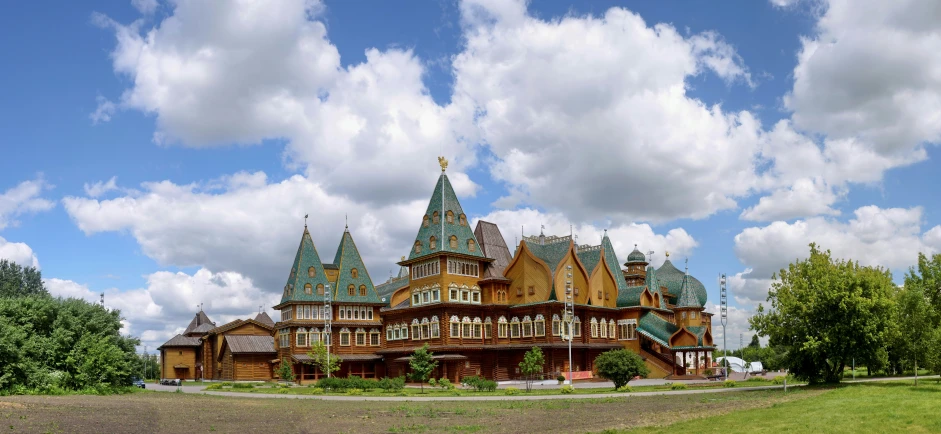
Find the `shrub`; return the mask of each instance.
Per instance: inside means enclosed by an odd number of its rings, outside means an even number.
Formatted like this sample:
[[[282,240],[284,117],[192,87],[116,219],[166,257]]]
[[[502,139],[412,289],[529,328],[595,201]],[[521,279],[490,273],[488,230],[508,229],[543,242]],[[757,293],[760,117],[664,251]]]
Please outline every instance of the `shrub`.
[[[405,378],[400,376],[393,378],[386,377],[382,379],[377,382],[377,387],[387,392],[395,392],[400,391],[404,388],[405,382]]]
[[[250,383],[235,383],[232,388],[239,389],[250,389],[254,388],[254,385]]]
[[[221,384],[212,384],[207,387],[206,386],[206,390],[220,390],[223,388]]]
[[[377,381],[370,379],[364,379],[354,375],[346,379],[349,388],[353,388],[365,390],[369,390],[374,389],[378,387]]]
[[[277,393],[282,394],[289,394],[290,392],[290,390],[286,389],[281,389],[277,391],[279,392]]]
[[[560,383],[564,382],[566,379],[567,378],[563,375],[559,375],[557,378],[557,381]]]
[[[478,389],[477,385],[478,385],[479,382],[483,380],[483,378],[476,376],[470,376],[468,377],[464,377],[461,382],[467,387],[472,387],[470,388]]]
[[[646,377],[649,371],[644,362],[635,352],[624,349],[608,351],[599,355],[595,360],[594,364],[600,377],[607,379],[613,382],[616,388],[626,385],[632,379],[637,376]]]
[[[344,390],[350,388],[348,379],[333,377],[327,378],[322,378],[316,382],[316,386],[325,390],[331,391],[335,391]]]
[[[277,384],[272,387],[279,387],[283,389],[290,389],[292,386],[289,384],[284,383],[284,384],[277,385]]]
[[[346,393],[346,395],[354,396],[358,396],[363,394],[363,390],[362,389],[354,388],[350,388]]]
[[[633,392],[633,389],[628,385],[624,385],[624,386],[617,388],[617,392],[628,393]]]
[[[221,386],[225,387],[229,387],[233,386],[233,383],[229,382],[223,382],[222,381]]]
[[[725,380],[724,383],[724,387],[729,388],[737,387],[736,386],[736,382],[733,380]]]
[[[514,387],[508,387],[504,390],[504,394],[507,395],[515,395],[519,394],[519,389]]]
[[[432,387],[437,387],[437,382],[434,378],[430,378],[428,381],[429,386]]]
[[[687,390],[688,388],[686,384],[682,383],[672,383],[670,387],[672,391],[673,390]]]
[[[772,379],[772,384],[777,385],[783,385],[785,381],[786,376],[777,376]]]
[[[452,390],[456,387],[446,378],[442,378],[437,381],[438,388],[439,387],[446,390]]]
[[[762,382],[767,381],[763,378],[759,377],[753,377],[748,379],[747,378],[746,382]]]
[[[708,368],[706,370],[705,368],[704,374],[707,376],[712,376],[713,374],[713,370]]]
[[[314,394],[318,395],[324,393],[324,389],[318,387],[314,387],[311,389],[311,393]]]
[[[562,394],[571,394],[575,393],[575,390],[573,386],[569,385],[564,385],[560,390]]]

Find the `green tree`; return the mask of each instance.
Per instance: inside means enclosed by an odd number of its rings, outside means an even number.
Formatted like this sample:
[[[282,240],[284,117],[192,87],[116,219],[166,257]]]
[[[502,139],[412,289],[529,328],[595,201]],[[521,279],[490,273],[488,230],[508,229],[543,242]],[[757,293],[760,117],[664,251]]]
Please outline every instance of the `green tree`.
[[[931,308],[920,285],[910,285],[900,290],[897,296],[897,325],[902,338],[899,344],[906,359],[913,364],[916,377],[915,383],[917,387],[917,373],[919,361],[924,365],[926,355],[925,351],[933,338],[932,317]]]
[[[418,381],[421,385],[421,390],[423,394],[423,386],[433,371],[439,363],[433,359],[433,355],[429,350],[428,344],[427,343],[421,347],[416,349],[412,355],[409,364],[411,370],[410,375],[413,381]]]
[[[613,381],[616,390],[627,384],[630,380],[637,376],[645,377],[649,374],[649,370],[640,356],[633,352],[625,349],[616,349],[601,354],[594,360],[594,365],[600,377]]]
[[[279,378],[285,381],[292,382],[295,380],[295,377],[292,364],[289,362],[289,358],[282,358],[277,371],[277,374]]]
[[[748,348],[752,348],[756,349],[761,348],[759,338],[757,334],[753,334],[751,341],[748,346]]]
[[[328,355],[329,349],[322,341],[317,341],[308,352],[308,356],[316,367],[329,376],[334,372],[338,371],[342,362],[342,358],[339,355],[333,354]]]
[[[519,365],[521,372],[524,376],[526,384],[526,391],[530,393],[534,374],[543,372],[544,362],[544,355],[539,347],[532,347],[524,356],[523,361],[519,363]]]
[[[917,286],[921,288],[934,312],[941,314],[941,254],[935,254],[930,258],[920,252],[918,256],[917,273],[914,267],[910,269],[905,278],[905,287]],[[941,318],[935,318],[934,326],[938,325]]]
[[[894,304],[893,295],[895,286],[889,272],[881,268],[861,267],[856,262],[832,259],[829,251],[820,251],[815,244],[810,244],[810,257],[791,264],[774,277],[767,300],[771,303],[768,311],[760,304],[757,313],[749,320],[751,325],[760,335],[768,336],[770,345],[780,347],[785,351],[784,364],[796,377],[813,383],[839,382],[845,367],[853,358],[866,363],[877,363],[886,358],[885,348],[887,333],[893,322]]]
[[[11,261],[4,259],[0,259],[0,297],[18,297],[32,295],[49,295],[43,284],[41,273],[36,267],[23,267]]]

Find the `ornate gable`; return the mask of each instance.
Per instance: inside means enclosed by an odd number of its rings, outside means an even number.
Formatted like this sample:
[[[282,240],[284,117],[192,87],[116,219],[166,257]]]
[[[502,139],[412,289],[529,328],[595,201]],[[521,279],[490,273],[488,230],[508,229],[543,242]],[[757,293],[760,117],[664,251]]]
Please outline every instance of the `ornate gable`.
[[[348,229],[344,232],[333,263],[338,266],[338,277],[333,299],[337,301],[369,303],[379,303],[380,299],[366,269],[365,265]],[[350,296],[350,286],[354,294]],[[360,295],[361,291],[365,291],[365,295]]]
[[[281,303],[292,301],[323,301],[324,296],[319,294],[318,285],[325,286],[329,284],[324,268],[306,225],[286,284],[284,288]],[[306,292],[309,284],[309,294]]]

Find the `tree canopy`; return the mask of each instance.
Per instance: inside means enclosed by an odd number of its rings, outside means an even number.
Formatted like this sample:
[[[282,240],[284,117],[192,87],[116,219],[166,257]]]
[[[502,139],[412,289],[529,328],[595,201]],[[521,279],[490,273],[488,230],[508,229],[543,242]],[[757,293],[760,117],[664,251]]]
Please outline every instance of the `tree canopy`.
[[[423,385],[437,366],[438,362],[433,359],[433,354],[429,350],[428,343],[416,349],[412,355],[409,364],[411,371],[410,376],[412,380],[421,383],[422,393],[423,391]]]
[[[538,347],[533,346],[527,353],[525,353],[523,361],[519,363],[521,373],[525,376],[525,380],[527,392],[531,391],[533,378],[533,375],[543,372],[544,362],[545,364],[544,357],[542,350]]]
[[[0,259],[0,298],[7,297],[15,297],[33,295],[49,295],[43,284],[41,273],[36,267],[23,267],[11,261],[4,259]]]
[[[785,350],[784,364],[796,377],[814,383],[839,381],[845,366],[853,359],[871,366],[877,366],[887,361],[885,346],[894,320],[895,305],[894,300],[895,285],[889,272],[879,267],[864,267],[850,260],[833,260],[829,251],[820,251],[815,244],[810,244],[810,257],[791,264],[775,276],[767,299],[771,308],[759,305],[757,314],[750,319],[751,326],[761,335],[769,337],[769,344]]]
[[[641,357],[632,351],[624,349],[606,351],[595,358],[594,364],[599,376],[613,382],[616,389],[626,385],[630,380],[637,376],[646,377],[649,371]]]
[[[323,342],[318,340],[308,352],[308,356],[312,361],[313,364],[322,372],[328,375],[328,376],[339,370],[342,360],[340,356],[336,354],[331,354],[328,358],[329,349]]]

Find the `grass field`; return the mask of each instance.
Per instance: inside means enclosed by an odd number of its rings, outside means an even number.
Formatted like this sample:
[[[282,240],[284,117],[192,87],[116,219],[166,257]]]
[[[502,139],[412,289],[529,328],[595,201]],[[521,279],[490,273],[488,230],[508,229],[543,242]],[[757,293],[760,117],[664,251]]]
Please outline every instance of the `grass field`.
[[[414,396],[418,397],[483,396],[506,396],[505,390],[501,389],[491,392],[478,392],[467,389],[460,389],[448,390],[426,386],[423,391],[418,388],[409,387],[397,392],[386,392],[378,389],[365,391],[355,392],[358,396]],[[324,391],[310,387],[293,387],[289,389],[284,389],[272,384],[262,384],[249,389],[226,387],[215,391],[224,391],[244,393],[310,395],[316,394],[339,395],[347,395],[346,391],[324,393]],[[618,393],[611,387],[602,388],[594,387],[590,383],[578,385],[574,394],[591,394],[610,393],[614,395]],[[525,386],[520,385],[518,395],[561,395],[560,386],[547,389],[534,389],[530,392],[525,392]],[[668,391],[672,389],[670,385],[651,385],[647,386],[632,386],[632,392]],[[767,386],[771,385],[773,381],[755,378],[745,381],[737,382],[737,387],[744,387]],[[688,384],[687,389],[708,389],[723,388],[724,384],[720,380],[715,382]]]
[[[296,433],[319,432],[379,433],[398,432],[478,432],[482,433],[547,432],[659,432],[787,432],[791,434],[810,432],[941,432],[941,416],[937,411],[941,388],[932,381],[912,388],[910,382],[857,384],[833,388],[794,388],[785,395],[781,390],[639,397],[612,396],[602,399],[535,401],[387,402],[366,402],[244,398],[143,391],[129,395],[107,396],[22,396],[0,397],[0,432],[110,432],[259,432]]]

